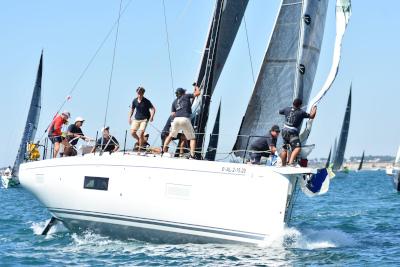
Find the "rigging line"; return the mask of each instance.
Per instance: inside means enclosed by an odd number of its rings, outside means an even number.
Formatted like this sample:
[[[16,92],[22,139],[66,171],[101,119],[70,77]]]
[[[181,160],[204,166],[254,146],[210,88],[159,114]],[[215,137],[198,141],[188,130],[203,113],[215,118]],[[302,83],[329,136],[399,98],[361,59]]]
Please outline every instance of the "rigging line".
[[[166,38],[168,51],[169,65],[170,71],[171,87],[173,96],[175,96],[174,91],[174,85],[173,74],[171,56],[170,45],[169,38],[168,27],[166,13],[165,0],[162,0],[163,7],[163,11],[165,28]]]
[[[251,52],[250,47],[249,39],[248,35],[247,24],[245,15],[243,16],[245,31],[246,36],[248,51],[249,57],[251,70],[253,82],[255,85],[255,78],[253,64]]]
[[[52,120],[46,128],[39,140],[42,140],[45,134],[50,126],[53,122],[57,115],[61,110],[65,104],[70,98],[70,96],[74,91],[81,80],[86,73],[89,68],[108,39],[119,21],[116,21],[112,26],[107,34],[98,47],[86,66],[85,67],[80,75],[73,85],[69,92],[67,97],[64,100],[58,109],[55,115]],[[133,2],[133,0],[129,0],[129,1],[125,6],[122,11],[120,16],[122,17],[131,3]]]
[[[107,98],[105,114],[104,118],[103,127],[106,127],[107,116],[108,112],[109,102],[111,88],[113,75],[114,66],[115,62],[115,58],[117,43],[118,39],[119,29],[121,15],[122,1],[124,0],[120,0],[119,12],[118,15],[116,33],[114,43],[113,53],[111,69],[109,81],[108,91]]]

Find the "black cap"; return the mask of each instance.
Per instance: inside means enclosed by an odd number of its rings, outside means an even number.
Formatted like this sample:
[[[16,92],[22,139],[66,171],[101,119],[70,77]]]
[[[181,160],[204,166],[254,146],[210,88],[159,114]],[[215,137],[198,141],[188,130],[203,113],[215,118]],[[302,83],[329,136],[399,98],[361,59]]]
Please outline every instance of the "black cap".
[[[271,131],[280,132],[280,129],[278,125],[274,125],[271,127]]]
[[[175,92],[177,95],[181,95],[185,94],[186,90],[182,88],[177,88]]]

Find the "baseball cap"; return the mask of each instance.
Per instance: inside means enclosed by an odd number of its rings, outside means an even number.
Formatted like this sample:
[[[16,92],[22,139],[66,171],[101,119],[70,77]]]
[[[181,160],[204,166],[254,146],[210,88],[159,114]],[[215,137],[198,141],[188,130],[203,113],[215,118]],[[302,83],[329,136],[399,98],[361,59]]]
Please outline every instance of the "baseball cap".
[[[182,88],[177,88],[175,92],[176,94],[181,95],[185,94],[186,90]]]
[[[278,125],[274,125],[271,127],[271,131],[280,132],[280,129]]]
[[[76,116],[75,123],[77,122],[81,122],[85,121],[83,118],[78,116],[77,118]]]
[[[69,119],[70,117],[70,112],[66,111],[63,111],[62,114],[68,117]]]

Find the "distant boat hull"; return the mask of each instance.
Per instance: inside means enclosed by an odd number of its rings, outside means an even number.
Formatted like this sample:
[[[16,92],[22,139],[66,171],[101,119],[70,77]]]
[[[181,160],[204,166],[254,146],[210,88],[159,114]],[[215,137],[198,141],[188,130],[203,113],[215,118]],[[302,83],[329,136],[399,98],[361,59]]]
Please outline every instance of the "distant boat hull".
[[[12,176],[10,169],[9,171],[8,169],[8,173],[3,173],[1,176],[1,183],[3,188],[7,188],[12,187],[19,185],[19,181],[17,177]]]
[[[281,234],[290,216],[297,181],[304,176],[312,175],[313,170],[308,168],[280,168],[221,162],[215,162],[131,155],[115,154],[109,155],[87,155],[80,157],[60,158],[22,164],[20,168],[20,179],[22,186],[29,190],[48,208],[52,215],[63,222],[72,231],[88,230],[111,236],[130,238],[152,242],[182,243],[235,242],[261,244],[267,244]],[[90,181],[93,177],[107,180],[107,190],[94,190]]]

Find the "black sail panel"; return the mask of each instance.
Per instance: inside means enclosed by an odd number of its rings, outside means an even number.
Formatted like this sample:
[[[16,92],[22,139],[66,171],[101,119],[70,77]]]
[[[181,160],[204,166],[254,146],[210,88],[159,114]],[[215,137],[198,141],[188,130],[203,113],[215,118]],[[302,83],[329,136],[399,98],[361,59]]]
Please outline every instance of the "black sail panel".
[[[32,142],[34,140],[38,125],[41,107],[41,95],[42,77],[43,51],[40,57],[36,80],[32,96],[28,114],[24,130],[19,148],[14,164],[12,171],[14,176],[18,176],[19,165],[25,160],[26,151],[26,147],[28,142]]]
[[[214,125],[210,138],[207,150],[205,157],[205,159],[210,161],[214,161],[216,156],[216,152],[218,145],[219,136],[219,132],[220,126],[219,128],[220,120],[221,102],[220,102]]]
[[[208,35],[201,62],[197,83],[200,87],[202,91],[201,95],[193,105],[193,109],[194,117],[193,122],[196,134],[196,138],[198,150],[202,150],[203,146],[205,132],[208,119],[211,99],[213,93],[236,36],[249,0],[218,0],[216,3],[212,21]]]
[[[348,136],[349,129],[350,125],[351,109],[351,85],[350,87],[350,91],[347,104],[345,115],[343,121],[340,135],[337,147],[337,149],[333,166],[333,170],[337,170],[341,169],[344,159],[344,155],[345,153]]]

